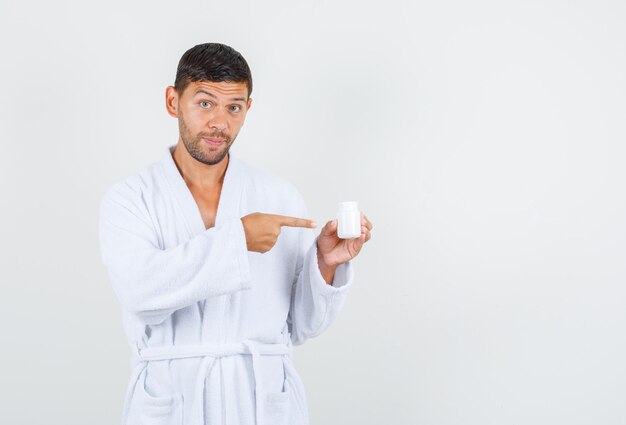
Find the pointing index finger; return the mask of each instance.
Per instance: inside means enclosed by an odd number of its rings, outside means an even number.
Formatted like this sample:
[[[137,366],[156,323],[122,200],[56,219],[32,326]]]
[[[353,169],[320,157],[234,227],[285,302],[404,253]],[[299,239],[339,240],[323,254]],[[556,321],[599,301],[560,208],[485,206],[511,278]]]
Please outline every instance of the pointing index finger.
[[[280,226],[296,227],[315,228],[316,226],[316,222],[312,220],[302,218],[280,215],[273,215],[278,219]]]

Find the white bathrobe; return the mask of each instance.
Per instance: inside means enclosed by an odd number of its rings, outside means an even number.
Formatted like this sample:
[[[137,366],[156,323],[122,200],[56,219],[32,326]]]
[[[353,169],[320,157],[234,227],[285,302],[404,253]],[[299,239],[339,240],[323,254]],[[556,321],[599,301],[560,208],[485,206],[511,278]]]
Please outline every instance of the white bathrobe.
[[[230,151],[214,227],[206,230],[197,204],[173,161],[173,146],[169,146],[160,160],[111,187],[103,197],[100,208],[100,238],[102,259],[109,273],[114,290],[122,305],[124,326],[132,351],[132,373],[124,403],[123,425],[205,425],[308,425],[308,411],[303,384],[292,363],[292,347],[323,332],[337,317],[353,279],[352,262],[339,265],[331,286],[325,283],[318,268],[315,229],[284,227],[273,248],[264,254],[248,251],[241,217],[254,212],[270,213],[309,218],[303,198],[293,185],[283,179],[260,170],[239,159]]]

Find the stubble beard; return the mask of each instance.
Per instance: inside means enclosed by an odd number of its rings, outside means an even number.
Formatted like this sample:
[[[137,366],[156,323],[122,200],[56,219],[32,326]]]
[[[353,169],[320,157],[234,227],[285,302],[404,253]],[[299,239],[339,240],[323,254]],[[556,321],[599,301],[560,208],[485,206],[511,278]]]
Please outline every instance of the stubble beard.
[[[179,111],[179,128],[180,136],[186,149],[192,158],[200,162],[209,165],[214,165],[222,161],[228,153],[231,146],[235,138],[232,139],[222,132],[210,133],[201,132],[194,137],[185,122],[182,112]],[[225,141],[220,148],[208,146],[202,139],[203,138],[218,138]]]

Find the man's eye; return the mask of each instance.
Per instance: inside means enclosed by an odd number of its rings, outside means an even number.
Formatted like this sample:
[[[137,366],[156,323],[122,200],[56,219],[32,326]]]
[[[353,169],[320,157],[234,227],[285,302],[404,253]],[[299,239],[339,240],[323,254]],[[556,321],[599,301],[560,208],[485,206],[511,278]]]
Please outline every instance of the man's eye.
[[[200,104],[200,106],[204,108],[209,106],[207,105],[210,105],[210,102],[205,101],[201,101]]]
[[[239,112],[241,109],[241,107],[237,105],[234,105],[230,107],[233,109],[230,109],[234,111],[232,112]]]

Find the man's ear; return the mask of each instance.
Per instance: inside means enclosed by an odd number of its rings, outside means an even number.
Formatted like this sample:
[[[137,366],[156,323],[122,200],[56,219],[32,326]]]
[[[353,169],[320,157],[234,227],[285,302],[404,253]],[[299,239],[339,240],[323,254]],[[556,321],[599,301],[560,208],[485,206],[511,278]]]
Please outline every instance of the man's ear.
[[[173,86],[167,86],[165,93],[165,103],[166,109],[169,115],[173,117],[178,117],[178,102],[179,98],[178,94]]]
[[[251,106],[252,102],[252,98],[249,98],[248,101],[247,106],[247,110],[249,110]]]

